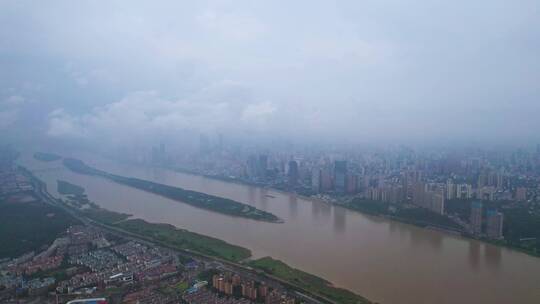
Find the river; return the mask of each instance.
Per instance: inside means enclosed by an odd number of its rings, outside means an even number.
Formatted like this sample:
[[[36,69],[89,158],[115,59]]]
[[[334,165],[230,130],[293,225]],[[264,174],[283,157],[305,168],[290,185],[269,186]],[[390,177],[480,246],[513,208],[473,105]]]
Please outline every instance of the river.
[[[103,178],[76,174],[63,167],[61,162],[42,162],[24,154],[19,162],[45,181],[51,194],[57,197],[56,180],[62,179],[84,187],[90,200],[109,210],[128,213],[151,222],[167,223],[251,249],[255,258],[268,255],[281,260],[292,266],[322,277],[334,283],[383,304],[518,303],[540,303],[540,259],[515,251],[460,237],[379,218],[368,216],[342,208],[280,192],[160,169],[121,164],[92,156],[76,156],[94,167],[116,174],[141,178],[236,200],[275,214],[284,220],[283,224],[267,223],[223,215],[194,207],[112,182]]]

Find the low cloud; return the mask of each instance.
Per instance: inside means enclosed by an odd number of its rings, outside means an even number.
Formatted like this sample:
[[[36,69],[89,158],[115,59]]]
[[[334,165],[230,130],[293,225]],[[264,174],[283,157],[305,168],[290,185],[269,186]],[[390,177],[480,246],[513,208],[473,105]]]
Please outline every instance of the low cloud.
[[[537,15],[537,1],[523,0],[518,3],[504,0],[452,1],[354,1],[322,2],[302,0],[284,3],[272,1],[164,1],[157,6],[140,2],[115,1],[106,8],[94,1],[55,1],[55,5],[21,1],[0,1],[0,108],[4,126],[11,126],[14,132],[2,133],[122,142],[138,137],[148,140],[167,136],[176,141],[177,132],[220,132],[245,136],[246,141],[263,136],[291,140],[378,142],[483,141],[524,144],[539,141],[538,129],[540,62],[540,20]]]
[[[18,110],[14,109],[10,110],[0,111],[0,130],[4,130],[12,125],[17,121],[18,117]]]
[[[8,107],[19,106],[23,104],[26,101],[24,97],[17,95],[13,95],[4,99],[2,105]]]
[[[237,105],[233,102],[222,101],[216,102],[208,102],[188,100],[181,100],[164,98],[154,91],[142,91],[132,93],[117,102],[94,108],[90,113],[81,115],[71,114],[62,109],[58,109],[49,114],[48,136],[64,138],[69,137],[81,138],[93,140],[109,138],[115,141],[125,142],[135,138],[146,138],[151,141],[155,136],[162,137],[174,138],[176,133],[185,131],[195,133],[214,133],[226,131],[233,132],[245,128],[255,127],[259,128],[275,113],[275,109],[270,102]]]

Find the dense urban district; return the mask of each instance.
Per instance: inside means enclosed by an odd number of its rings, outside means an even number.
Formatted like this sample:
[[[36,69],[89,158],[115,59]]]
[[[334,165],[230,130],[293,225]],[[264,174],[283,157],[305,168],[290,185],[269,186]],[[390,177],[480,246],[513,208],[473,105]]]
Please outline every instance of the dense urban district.
[[[190,154],[168,151],[163,143],[147,151],[121,152],[122,159],[141,164],[158,166],[204,176],[291,192],[372,215],[381,216],[427,228],[440,230],[514,248],[536,256],[540,255],[540,144],[534,149],[429,149],[418,151],[404,147],[359,151],[352,148],[350,152],[321,150],[315,147],[303,149],[294,153],[268,149],[263,153],[256,149],[224,144],[223,136],[212,138],[201,134],[198,151]]]
[[[164,224],[150,223],[121,214],[102,209],[87,199],[84,188],[66,181],[57,180],[57,191],[63,195],[62,199],[53,198],[47,191],[45,184],[24,168],[13,164],[18,154],[4,147],[0,153],[0,271],[0,303],[65,303],[78,299],[96,299],[94,303],[179,303],[196,304],[203,303],[236,304],[269,303],[283,304],[310,303],[372,303],[366,299],[346,290],[334,287],[323,279],[290,267],[280,261],[268,257],[250,261],[250,251],[223,241]],[[45,153],[35,155],[36,160],[47,161],[60,160]]]

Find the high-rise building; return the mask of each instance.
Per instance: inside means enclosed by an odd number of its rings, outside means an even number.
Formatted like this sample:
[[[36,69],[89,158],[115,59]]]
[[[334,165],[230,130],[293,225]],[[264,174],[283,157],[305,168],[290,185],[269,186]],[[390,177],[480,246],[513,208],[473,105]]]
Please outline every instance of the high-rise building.
[[[413,184],[412,199],[413,204],[423,207],[426,205],[424,204],[425,198],[425,184],[421,182],[417,182]]]
[[[257,166],[258,168],[258,162],[256,156],[252,155],[250,156],[249,156],[247,164],[247,174],[250,179],[254,179],[257,177],[258,171]]]
[[[262,298],[266,298],[269,289],[267,285],[263,282],[259,285],[258,291],[258,295]]]
[[[323,192],[328,191],[332,189],[333,183],[332,177],[330,169],[326,168],[323,168],[321,171],[321,189]]]
[[[432,197],[431,207],[430,210],[441,215],[444,214],[445,202],[445,195],[444,197],[443,193],[435,193]]]
[[[257,298],[257,289],[254,284],[253,282],[246,282],[242,284],[241,285],[242,296],[252,300],[256,300]]]
[[[199,139],[199,150],[201,154],[208,153],[210,150],[210,143],[208,137],[204,134],[200,134]]]
[[[504,175],[500,173],[497,174],[496,187],[498,189],[503,189],[504,185]]]
[[[456,197],[459,199],[468,199],[472,198],[473,193],[472,188],[473,187],[469,184],[461,184],[457,185]]]
[[[289,160],[288,175],[288,181],[290,185],[297,185],[299,176],[298,165],[296,161],[292,160],[290,162]]]
[[[165,145],[164,143],[160,143],[160,154],[164,155],[165,153]]]
[[[489,201],[493,201],[495,196],[495,193],[496,191],[494,186],[485,186],[483,187],[478,189],[478,193],[477,198],[480,199]]]
[[[311,179],[312,185],[312,191],[316,193],[319,193],[321,190],[321,169],[319,168],[313,168],[312,171]]]
[[[358,176],[354,174],[348,174],[346,180],[346,192],[350,194],[353,194],[357,192],[357,182]]]
[[[471,207],[470,219],[471,229],[473,233],[473,234],[477,235],[481,234],[482,230],[482,203],[478,201],[474,201],[476,202],[472,202]]]
[[[527,197],[527,189],[524,187],[519,187],[516,189],[515,200],[518,201],[526,201]]]
[[[335,190],[340,193],[345,193],[346,189],[347,166],[347,161],[335,161],[334,166],[334,180]]]
[[[503,236],[503,214],[494,210],[490,210],[487,212],[487,216],[486,220],[487,224],[486,229],[486,233],[489,238],[496,239],[501,239]]]
[[[257,164],[257,175],[258,177],[263,179],[267,177],[266,176],[268,168],[268,156],[263,154],[259,156]]]
[[[478,177],[477,186],[477,188],[481,188],[487,185],[488,185],[488,174],[485,172],[481,172]]]
[[[455,198],[456,196],[456,186],[451,179],[448,179],[446,185],[446,198],[447,200],[451,200]]]
[[[223,135],[224,134],[220,133],[218,135],[218,147],[217,147],[219,151],[222,151],[224,146],[224,142]]]

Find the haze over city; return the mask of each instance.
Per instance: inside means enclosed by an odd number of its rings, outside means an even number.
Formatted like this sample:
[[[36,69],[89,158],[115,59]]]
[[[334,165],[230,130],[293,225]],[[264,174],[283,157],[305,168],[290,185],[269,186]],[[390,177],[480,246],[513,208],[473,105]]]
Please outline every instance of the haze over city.
[[[3,1],[0,5],[0,52],[1,56],[0,87],[2,137],[13,139],[24,137],[79,141],[108,145],[161,140],[167,142],[197,137],[199,133],[222,133],[239,140],[282,139],[293,141],[324,142],[424,144],[433,143],[525,145],[539,140],[538,129],[540,62],[540,21],[537,1],[482,1],[422,1],[345,1],[329,2],[297,1],[293,3],[281,1],[160,1],[159,5],[142,1],[53,1],[44,5],[29,1]]]
[[[266,1],[224,0],[176,1],[0,0],[0,304],[31,303],[64,304],[469,304],[540,304],[540,1],[495,0],[460,1],[420,0]]]

